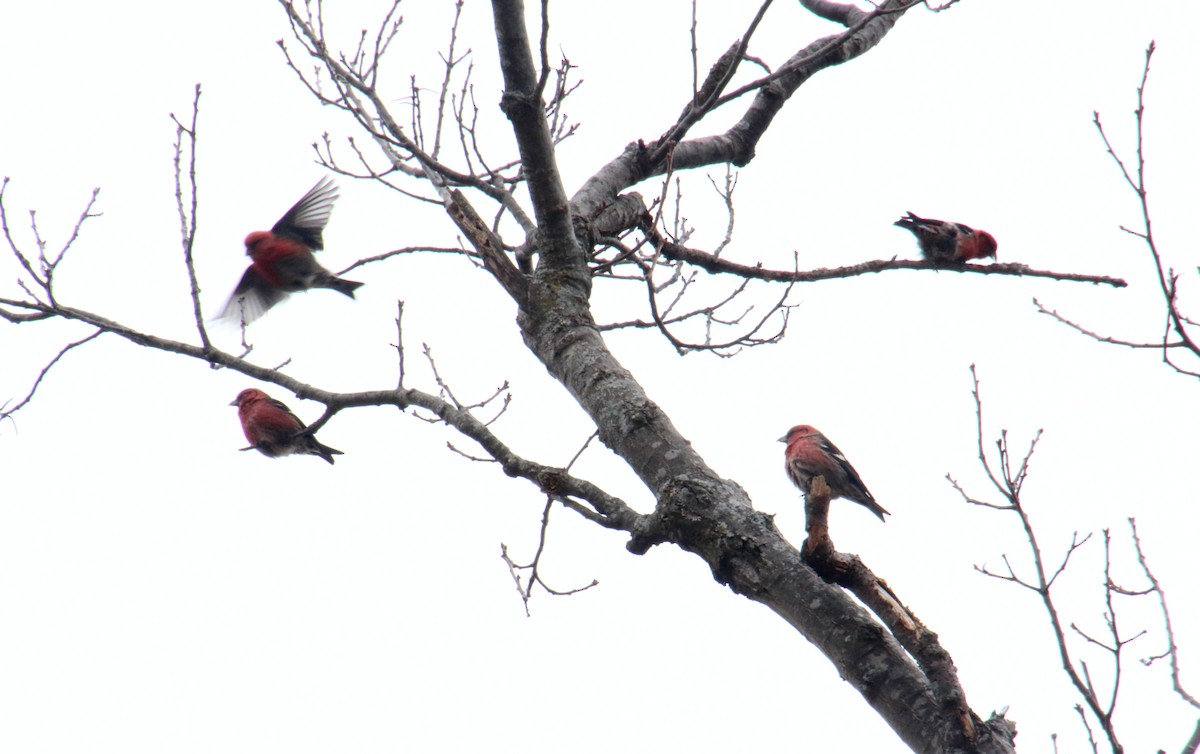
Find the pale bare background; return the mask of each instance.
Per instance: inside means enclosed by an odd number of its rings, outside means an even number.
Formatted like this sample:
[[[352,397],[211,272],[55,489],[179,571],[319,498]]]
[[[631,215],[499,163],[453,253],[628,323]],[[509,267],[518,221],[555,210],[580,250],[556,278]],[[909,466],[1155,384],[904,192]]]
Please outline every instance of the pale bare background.
[[[527,484],[445,450],[454,433],[381,408],[341,413],[320,438],[346,453],[332,468],[314,458],[269,459],[247,452],[230,400],[251,380],[105,337],[66,358],[0,438],[0,749],[11,752],[624,751],[904,751],[899,741],[817,652],[775,616],[721,588],[699,561],[667,546],[629,556],[622,537],[555,510],[543,576],[561,589],[601,582],[575,598],[535,597],[527,619],[498,551],[532,554],[544,499]],[[1187,681],[1200,645],[1196,558],[1199,384],[1162,366],[1159,355],[1092,343],[1035,311],[1034,296],[1100,332],[1146,340],[1161,333],[1162,310],[1145,247],[1117,229],[1140,212],[1090,123],[1099,109],[1116,144],[1132,154],[1133,109],[1147,42],[1158,40],[1148,91],[1146,132],[1155,228],[1168,261],[1185,275],[1185,301],[1196,301],[1197,49],[1193,3],[967,0],[939,15],[912,10],[876,50],[803,86],[738,179],[735,249],[772,267],[818,267],[917,254],[913,238],[890,224],[906,210],[981,226],[997,236],[1001,261],[1127,278],[1127,290],[1033,279],[903,271],[796,287],[789,338],[732,360],[676,353],[652,333],[613,334],[612,348],[720,474],[736,479],[795,543],[804,536],[801,500],[782,472],[781,433],[799,421],[819,426],[849,457],[892,519],[882,525],[860,507],[835,501],[832,522],[838,547],[862,555],[952,651],[974,709],[1010,708],[1022,751],[1086,751],[1072,696],[1034,595],[975,574],[972,564],[1025,563],[1016,518],[965,506],[943,477],[949,471],[982,496],[968,364],[980,369],[988,429],[1023,441],[1045,427],[1025,496],[1048,553],[1060,552],[1072,534],[1111,527],[1125,547],[1126,517],[1134,516],[1171,603]],[[324,132],[343,139],[352,124],[312,102],[273,42],[288,35],[284,13],[272,2],[151,3],[14,3],[0,10],[0,165],[13,232],[27,242],[29,207],[52,247],[61,243],[96,185],[99,211],[58,276],[61,298],[173,338],[194,336],[173,196],[171,111],[184,117],[201,82],[198,269],[206,310],[216,312],[244,269],[243,235],[269,226],[321,176],[309,145]],[[405,258],[353,271],[366,284],[355,303],[326,290],[299,296],[252,327],[256,359],[328,388],[356,390],[395,385],[395,300],[404,299],[409,378],[431,389],[423,341],[460,397],[481,398],[508,379],[515,399],[496,429],[519,453],[564,465],[591,431],[585,417],[520,344],[511,303],[485,273],[456,258]],[[552,41],[585,80],[567,108],[582,127],[558,154],[569,192],[632,139],[658,136],[690,94],[690,2],[552,6]],[[453,245],[456,231],[441,213],[344,178],[321,260],[332,269],[403,244]],[[1196,722],[1156,665],[1126,678],[1119,721],[1131,751],[1178,750]],[[434,88],[452,9],[447,2],[411,2],[389,74],[397,97],[406,96],[409,73]],[[51,325],[0,326],[0,401],[24,396],[44,361],[83,330]],[[509,148],[487,3],[467,0],[463,32],[492,143]],[[1093,541],[1064,578],[1063,607],[1080,626],[1101,631],[1100,547]],[[702,72],[747,23],[747,7],[702,0],[697,15]],[[634,478],[602,448],[590,449],[575,468],[646,511],[652,505]],[[725,231],[711,188],[697,175],[684,194],[700,247]],[[356,1],[329,10],[326,21],[348,40],[375,23],[382,4]],[[755,37],[762,50],[794,49],[797,26],[779,22]],[[1136,657],[1162,649],[1154,613],[1134,610],[1152,633],[1132,646]],[[266,387],[310,422],[320,408]],[[598,310],[627,313],[632,301],[612,299]],[[784,4],[779,18],[808,14]]]

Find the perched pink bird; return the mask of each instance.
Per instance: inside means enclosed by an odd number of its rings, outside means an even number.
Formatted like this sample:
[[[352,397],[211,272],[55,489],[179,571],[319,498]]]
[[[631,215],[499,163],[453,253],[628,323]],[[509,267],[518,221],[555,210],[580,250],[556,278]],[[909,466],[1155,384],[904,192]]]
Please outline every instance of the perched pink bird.
[[[338,190],[332,179],[325,177],[310,190],[268,231],[254,231],[245,238],[246,253],[252,260],[219,317],[224,318],[242,318],[248,323],[260,317],[290,293],[317,287],[333,289],[354,299],[354,290],[363,284],[339,278],[316,262],[313,252],[323,248],[322,231],[328,222]]]
[[[922,255],[925,259],[937,263],[950,263],[959,264],[970,260],[988,257],[996,258],[997,243],[993,236],[986,232],[976,230],[966,225],[919,217],[908,211],[906,216],[893,224],[912,232],[917,238]]]
[[[343,455],[342,451],[323,445],[310,434],[302,433],[306,426],[285,404],[270,397],[262,391],[251,388],[241,391],[230,405],[238,407],[238,414],[244,433],[251,447],[272,458],[298,453],[317,455],[329,463],[334,464],[333,455]]]
[[[889,512],[877,503],[845,456],[821,433],[810,425],[798,425],[791,428],[779,441],[786,443],[785,456],[785,470],[792,482],[807,496],[813,479],[817,476],[823,476],[831,492],[831,499],[844,498],[865,506],[882,520]]]

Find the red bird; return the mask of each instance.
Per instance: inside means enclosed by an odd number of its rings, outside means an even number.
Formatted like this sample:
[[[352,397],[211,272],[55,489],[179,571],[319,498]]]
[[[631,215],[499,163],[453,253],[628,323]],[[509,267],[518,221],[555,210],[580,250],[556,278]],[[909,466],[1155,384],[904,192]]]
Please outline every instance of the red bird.
[[[970,260],[988,257],[995,258],[998,245],[993,236],[986,232],[976,230],[966,225],[919,217],[908,211],[906,216],[893,224],[912,232],[917,238],[922,255],[925,259],[937,263],[950,263],[959,264]]]
[[[333,289],[354,299],[354,290],[363,284],[339,278],[316,262],[313,252],[323,248],[322,232],[328,221],[339,191],[331,178],[325,177],[310,190],[268,231],[254,231],[245,238],[246,253],[252,260],[219,317],[243,319],[247,323],[260,317],[290,293],[317,287]]]
[[[313,435],[304,433],[306,426],[285,404],[255,388],[242,390],[230,405],[238,407],[238,415],[245,435],[251,446],[244,450],[255,449],[272,458],[298,453],[319,456],[330,464],[334,464],[333,455],[343,455],[342,451],[326,446],[316,440]]]
[[[798,425],[791,428],[779,441],[786,443],[785,456],[785,471],[792,482],[807,496],[813,479],[817,476],[823,476],[829,488],[831,499],[844,498],[865,506],[882,520],[889,512],[877,503],[845,456],[821,433],[810,425]]]

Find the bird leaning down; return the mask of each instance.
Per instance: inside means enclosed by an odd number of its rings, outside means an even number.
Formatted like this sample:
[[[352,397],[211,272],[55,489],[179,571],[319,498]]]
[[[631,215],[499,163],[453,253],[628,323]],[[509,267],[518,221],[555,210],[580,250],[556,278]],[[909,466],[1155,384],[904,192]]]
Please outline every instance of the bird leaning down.
[[[980,231],[963,224],[919,217],[909,211],[906,216],[893,224],[912,232],[917,238],[922,255],[925,259],[937,263],[960,264],[970,260],[988,257],[995,259],[998,245],[994,237],[985,231]]]
[[[316,288],[330,288],[354,299],[354,292],[362,283],[339,278],[316,262],[313,252],[323,249],[322,232],[329,220],[334,202],[339,196],[337,186],[329,177],[324,177],[311,189],[268,231],[254,231],[245,238],[246,253],[252,260],[218,318],[237,319],[249,323],[259,318],[290,293]]]
[[[823,476],[830,490],[830,499],[843,498],[853,501],[869,509],[883,521],[889,512],[877,503],[862,481],[858,474],[838,448],[816,429],[808,425],[796,425],[778,440],[785,443],[785,470],[790,480],[808,497],[812,480],[817,476]]]
[[[343,452],[319,443],[312,434],[303,433],[307,426],[283,403],[270,397],[261,390],[250,388],[241,391],[230,405],[238,407],[238,415],[246,438],[251,446],[243,450],[255,449],[267,456],[273,458],[293,454],[309,454],[319,456],[330,464],[334,464],[334,455],[342,455]]]

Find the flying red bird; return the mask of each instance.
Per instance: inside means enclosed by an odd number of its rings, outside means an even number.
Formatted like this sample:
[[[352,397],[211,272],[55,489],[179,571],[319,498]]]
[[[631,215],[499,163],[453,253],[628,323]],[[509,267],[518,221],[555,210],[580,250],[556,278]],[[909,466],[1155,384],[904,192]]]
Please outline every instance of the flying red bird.
[[[317,441],[313,435],[305,433],[306,425],[283,403],[270,397],[261,390],[251,388],[241,391],[230,405],[238,407],[238,414],[244,433],[252,448],[271,458],[298,453],[319,456],[330,464],[334,464],[334,455],[343,455],[342,451],[327,446]]]
[[[977,230],[963,224],[919,217],[909,211],[906,216],[893,224],[912,232],[917,238],[922,255],[925,259],[937,263],[950,263],[959,264],[970,260],[988,257],[995,258],[998,245],[993,236],[986,232]]]
[[[246,253],[252,260],[218,318],[238,318],[248,323],[260,317],[290,293],[315,288],[330,288],[354,299],[354,290],[363,284],[339,278],[318,263],[312,253],[323,248],[322,232],[329,220],[334,201],[338,198],[338,190],[331,178],[325,176],[311,189],[268,231],[254,231],[245,238]]]
[[[829,488],[831,499],[844,498],[865,506],[882,520],[889,512],[877,503],[862,481],[858,474],[838,448],[816,429],[808,425],[798,425],[791,428],[779,441],[786,443],[785,456],[785,471],[792,482],[807,496],[813,479],[817,476],[823,476]]]

